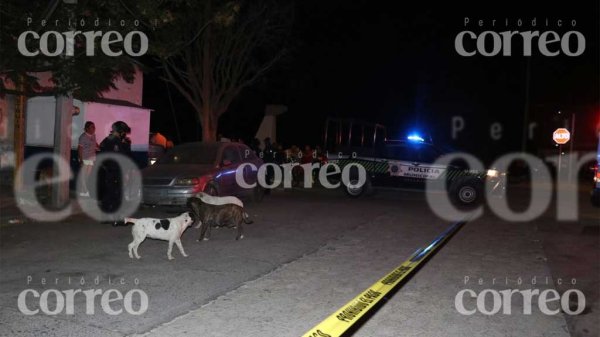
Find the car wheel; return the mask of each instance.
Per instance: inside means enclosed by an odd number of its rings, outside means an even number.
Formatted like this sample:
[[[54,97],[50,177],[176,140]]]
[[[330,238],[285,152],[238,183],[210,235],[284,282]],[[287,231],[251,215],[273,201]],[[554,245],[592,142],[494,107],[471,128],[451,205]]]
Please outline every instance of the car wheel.
[[[455,185],[455,187],[452,192],[452,197],[458,204],[463,205],[475,205],[479,204],[482,199],[482,188],[481,184],[478,180],[474,179],[467,180],[461,181]]]
[[[359,181],[355,179],[356,180],[351,180],[349,184],[345,186],[345,191],[347,195],[351,197],[356,198],[362,195],[364,191],[364,186],[357,187],[353,187],[349,185],[356,185]]]
[[[353,198],[357,198],[363,195],[370,193],[371,189],[371,185],[369,180],[368,178],[362,186],[350,186],[353,185],[357,185],[359,182],[359,180],[355,178],[351,178],[353,179],[350,179],[350,184],[344,186],[345,193],[349,196]]]
[[[461,202],[465,204],[469,204],[474,202],[477,198],[478,197],[477,192],[477,190],[472,186],[466,185],[460,187],[458,193],[458,197]]]
[[[203,192],[209,195],[214,196],[218,196],[218,190],[214,183],[210,183],[206,185]]]

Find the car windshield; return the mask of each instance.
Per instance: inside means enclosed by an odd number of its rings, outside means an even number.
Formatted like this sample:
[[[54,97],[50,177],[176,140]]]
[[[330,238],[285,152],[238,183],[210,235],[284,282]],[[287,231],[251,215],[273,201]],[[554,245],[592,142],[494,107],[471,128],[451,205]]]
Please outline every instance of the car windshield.
[[[392,159],[410,161],[418,161],[418,157],[416,149],[414,147],[406,145],[394,145],[390,146],[383,147],[383,156],[387,158]]]
[[[181,165],[190,164],[214,164],[216,161],[218,147],[213,145],[198,145],[196,146],[184,146],[176,147],[168,151],[158,162],[160,164],[183,164]]]

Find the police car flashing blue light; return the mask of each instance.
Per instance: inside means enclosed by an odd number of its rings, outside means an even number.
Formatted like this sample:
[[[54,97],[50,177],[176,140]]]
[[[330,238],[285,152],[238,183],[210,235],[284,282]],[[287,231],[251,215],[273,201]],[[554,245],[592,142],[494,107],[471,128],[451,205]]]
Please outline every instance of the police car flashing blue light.
[[[415,133],[412,134],[409,134],[407,137],[408,140],[414,142],[423,142],[426,140],[419,135]]]
[[[425,136],[421,133],[414,131],[396,140],[387,139],[373,148],[353,157],[349,155],[331,158],[330,162],[335,163],[342,167],[352,164],[360,164],[365,168],[367,175],[365,184],[359,188],[347,185],[345,191],[350,197],[358,197],[364,193],[369,194],[374,187],[426,188],[427,181],[436,181],[444,184],[451,199],[461,205],[476,205],[482,200],[485,185],[489,184],[493,191],[500,191],[504,189],[503,173],[494,168],[482,172],[470,170],[465,163],[459,162],[448,164],[437,164],[436,161],[452,149],[446,146],[439,147],[434,145],[430,137]]]

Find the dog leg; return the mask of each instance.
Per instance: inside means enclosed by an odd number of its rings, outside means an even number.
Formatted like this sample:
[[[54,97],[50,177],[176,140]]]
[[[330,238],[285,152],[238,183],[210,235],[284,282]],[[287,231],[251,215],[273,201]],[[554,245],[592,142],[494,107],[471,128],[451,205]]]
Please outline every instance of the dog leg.
[[[198,241],[199,242],[203,240],[204,236],[205,229],[204,228],[204,222],[201,222],[199,226],[197,228],[201,229],[200,230],[200,233],[199,238],[195,241]]]
[[[167,255],[169,260],[173,260],[174,259],[172,255],[172,249],[174,242],[173,240],[169,240]]]
[[[206,232],[204,236],[204,240],[209,240],[211,235],[211,231],[213,226],[209,224],[208,224],[206,228]]]
[[[132,227],[132,231],[133,241],[128,245],[129,251],[129,255],[131,259],[135,256],[136,260],[141,258],[138,253],[138,248],[141,243],[145,240],[146,236],[143,227],[137,224],[133,224],[135,225]],[[130,220],[132,219],[127,219]]]
[[[210,223],[205,221],[206,222],[202,222],[202,227],[201,225],[200,232],[201,232],[198,240],[196,241],[209,240],[210,234],[210,230],[211,226]],[[208,235],[207,233],[208,231]]]
[[[136,259],[140,259],[141,257],[138,253],[138,249],[139,245],[143,242],[145,238],[140,240],[139,240],[135,242],[133,249],[134,255]]]
[[[132,260],[134,258],[133,253],[133,249],[135,244],[135,240],[130,243],[129,242],[128,249],[129,256]]]
[[[140,259],[141,257],[139,256],[137,251],[139,246],[144,240],[145,238],[134,237],[134,240],[128,245],[129,255],[130,258],[134,258],[134,255],[136,259]]]
[[[185,251],[184,250],[180,239],[177,239],[175,242],[175,243],[177,246],[182,256],[187,257],[189,256],[185,253]]]
[[[249,219],[249,217],[248,213],[244,212],[243,211],[243,215],[242,215],[244,223],[247,224],[252,224],[253,222],[253,221]]]
[[[243,239],[244,235],[243,234],[243,227],[241,223],[241,222],[235,227],[237,227],[237,231],[236,240],[238,240]]]

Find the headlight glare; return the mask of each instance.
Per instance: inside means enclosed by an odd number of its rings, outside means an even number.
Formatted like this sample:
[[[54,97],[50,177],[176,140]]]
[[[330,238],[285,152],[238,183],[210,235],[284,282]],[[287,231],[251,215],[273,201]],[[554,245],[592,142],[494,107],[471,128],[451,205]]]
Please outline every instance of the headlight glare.
[[[488,169],[486,175],[491,178],[495,178],[499,177],[500,174],[498,170],[492,169]]]

